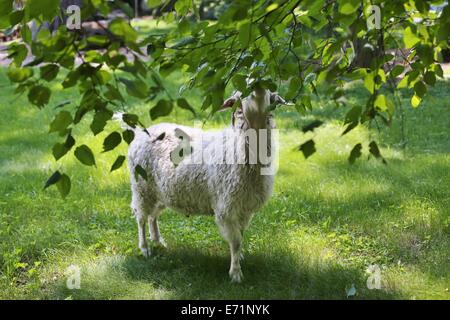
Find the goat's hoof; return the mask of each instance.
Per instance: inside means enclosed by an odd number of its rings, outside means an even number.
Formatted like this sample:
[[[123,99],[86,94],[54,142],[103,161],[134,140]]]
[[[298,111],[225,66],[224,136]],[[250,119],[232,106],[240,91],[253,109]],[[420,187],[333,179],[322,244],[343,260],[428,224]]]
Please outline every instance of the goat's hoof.
[[[231,279],[231,282],[234,283],[241,283],[244,277],[243,278],[243,274],[241,270],[242,269],[237,269],[233,270],[230,270],[229,274]]]
[[[167,244],[163,238],[160,238],[158,242],[157,240],[157,245],[162,246],[160,247],[166,248],[168,247]]]
[[[150,248],[140,248],[142,254],[145,258],[149,258],[151,254],[151,252]]]
[[[162,248],[166,249],[167,247],[167,245],[165,241],[163,241],[165,240],[161,238],[159,239],[152,239],[152,246],[154,246],[156,248]]]

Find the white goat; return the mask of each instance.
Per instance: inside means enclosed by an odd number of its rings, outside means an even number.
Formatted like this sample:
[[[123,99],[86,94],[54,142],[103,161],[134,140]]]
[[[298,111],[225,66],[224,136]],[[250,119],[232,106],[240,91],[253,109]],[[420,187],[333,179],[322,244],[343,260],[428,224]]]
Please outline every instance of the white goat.
[[[270,130],[275,128],[270,111],[275,103],[286,103],[281,97],[266,90],[254,90],[248,97],[242,99],[239,91],[224,102],[223,109],[230,108],[239,100],[238,106],[232,116],[231,134],[224,138],[223,132],[214,132],[167,123],[162,123],[149,127],[146,131],[135,129],[135,138],[129,147],[128,160],[131,176],[132,199],[131,206],[137,219],[139,244],[142,254],[147,257],[150,253],[146,237],[146,225],[148,221],[151,240],[166,246],[159,232],[157,220],[162,210],[167,207],[186,215],[202,214],[213,215],[222,235],[230,244],[231,258],[230,277],[233,282],[240,282],[243,277],[240,264],[243,234],[253,215],[271,196],[274,180],[273,174],[265,175],[260,172],[264,167],[268,167],[272,163],[261,163],[260,158],[255,162],[249,161],[255,149],[249,142],[248,129],[255,129],[258,142],[263,139],[269,140],[265,152],[270,154],[270,162],[273,157]],[[194,163],[186,157],[178,163],[174,163],[174,153],[178,152],[183,136],[189,140],[194,147],[191,152],[191,159],[197,156],[209,158],[201,163]],[[245,160],[239,163],[225,164],[221,151],[234,146],[238,157]],[[136,167],[144,169],[147,175],[146,179],[136,173]],[[266,129],[266,134],[263,138],[259,129]]]

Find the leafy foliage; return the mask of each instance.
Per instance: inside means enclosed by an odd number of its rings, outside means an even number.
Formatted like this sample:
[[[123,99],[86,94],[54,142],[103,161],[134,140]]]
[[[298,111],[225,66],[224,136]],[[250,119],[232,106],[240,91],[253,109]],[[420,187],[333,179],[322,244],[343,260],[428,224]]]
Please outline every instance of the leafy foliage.
[[[148,178],[147,173],[144,168],[143,169],[140,165],[136,165],[134,172],[134,177],[136,181],[138,181],[138,177],[140,176],[145,180],[149,179]]]
[[[120,168],[123,164],[126,158],[124,157],[126,156],[120,155],[120,157],[119,155],[113,164],[110,171],[111,171],[111,172],[116,170]]]
[[[27,23],[33,20],[38,24],[52,20],[60,13],[59,0],[31,0],[25,2],[23,10],[13,10],[13,0],[0,1],[0,29],[22,26],[22,39],[8,45],[8,54],[12,62],[8,75],[17,88],[17,93],[26,93],[31,104],[41,108],[51,103],[51,83],[63,75],[63,88],[78,87],[80,96],[72,116],[64,111],[52,122],[51,130],[67,136],[70,125],[75,126],[92,113],[91,131],[96,135],[104,130],[116,107],[126,108],[123,96],[124,92],[138,99],[155,102],[149,112],[152,120],[169,115],[177,107],[191,111],[195,116],[195,110],[187,100],[181,96],[185,90],[199,89],[203,94],[202,110],[218,111],[227,93],[235,88],[247,95],[255,86],[281,92],[294,103],[297,111],[304,113],[314,108],[311,98],[323,87],[339,108],[348,108],[343,134],[379,119],[387,125],[391,124],[396,105],[387,91],[406,87],[412,89],[411,104],[415,108],[420,106],[429,89],[443,73],[438,61],[441,50],[448,47],[450,32],[450,7],[441,0],[432,3],[444,5],[442,11],[432,9],[429,1],[392,1],[318,0],[288,1],[284,0],[226,1],[217,16],[217,21],[200,20],[198,1],[176,0],[173,10],[164,10],[158,19],[171,27],[141,37],[126,18],[113,18],[104,34],[87,36],[78,30],[69,30],[63,25],[51,32],[43,27],[33,38]],[[111,1],[85,0],[82,9],[82,19],[90,18],[100,26],[99,15],[105,16],[117,7]],[[343,86],[350,81],[362,81],[369,95],[365,105],[352,106],[343,95]],[[180,69],[190,75],[189,80],[181,86],[179,96],[172,96],[165,87],[164,78]],[[122,139],[129,143],[134,138],[130,132],[124,131],[121,136],[116,132],[105,141],[105,152],[114,149]],[[75,155],[84,165],[95,165],[94,155],[87,145],[76,147]],[[57,160],[73,148],[73,138],[63,144],[54,145],[53,152]],[[134,114],[123,114],[124,121],[134,128],[143,124]],[[316,151],[312,139],[301,147],[306,158]],[[374,20],[372,5],[377,5],[380,10],[379,25],[371,26],[368,22]],[[374,141],[369,150],[375,157],[383,159]],[[164,1],[148,1],[149,7],[168,6]],[[359,155],[358,148],[352,151],[350,163]],[[24,64],[30,48],[34,60]],[[254,78],[252,84],[247,84],[247,77]],[[39,67],[39,72],[33,72],[32,67]],[[98,53],[98,45],[105,51]]]
[[[56,171],[47,181],[44,187],[44,189],[45,189],[52,185],[56,185],[62,197],[64,198],[69,194],[71,187],[71,183],[70,179],[66,174],[62,174],[58,171]]]
[[[82,145],[76,148],[74,153],[77,159],[83,164],[87,166],[91,166],[95,165],[95,159],[93,153],[89,147],[85,145]]]
[[[106,152],[112,150],[120,144],[122,140],[121,135],[117,132],[113,132],[105,138],[103,146],[103,152]]]

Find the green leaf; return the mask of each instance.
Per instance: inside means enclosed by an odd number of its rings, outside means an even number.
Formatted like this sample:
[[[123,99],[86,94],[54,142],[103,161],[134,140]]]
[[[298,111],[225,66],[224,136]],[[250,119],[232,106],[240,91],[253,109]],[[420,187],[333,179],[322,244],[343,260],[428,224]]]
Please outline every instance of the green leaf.
[[[420,44],[416,46],[416,52],[422,64],[426,65],[424,66],[429,66],[434,60],[434,49],[428,44]]]
[[[69,88],[75,86],[80,77],[80,71],[78,70],[73,70],[69,72],[66,77],[62,83],[63,88]]]
[[[360,0],[348,0],[344,1],[340,1],[339,10],[340,13],[345,15],[349,15],[352,14],[358,9],[361,4]]]
[[[240,27],[239,34],[239,40],[241,44],[241,48],[243,48],[243,49],[248,47],[250,43],[250,39],[251,33],[250,35],[251,29],[251,24],[247,22]]]
[[[358,123],[362,111],[362,107],[360,106],[356,106],[354,107],[348,111],[345,117],[345,123]]]
[[[181,108],[190,111],[195,117],[196,115],[196,113],[194,109],[188,102],[185,98],[179,98],[177,101],[177,105]]]
[[[103,152],[106,152],[112,150],[120,144],[122,140],[121,135],[117,132],[112,132],[112,133],[108,135],[105,139],[103,143]]]
[[[348,160],[350,164],[354,164],[355,160],[361,156],[362,155],[361,151],[362,149],[362,145],[363,144],[359,143],[358,144],[354,146],[352,150],[348,159]]]
[[[63,199],[68,195],[71,189],[71,181],[69,177],[65,174],[62,174],[60,179],[59,180],[56,184],[57,187]]]
[[[442,68],[440,64],[434,64],[433,66],[433,70],[438,77],[442,78],[444,77],[444,73]]]
[[[123,114],[122,117],[123,121],[128,125],[133,128],[135,128],[138,123],[138,116],[134,114]]]
[[[212,101],[212,96],[209,94],[207,94],[203,100],[201,108],[203,110],[205,110],[211,105]]]
[[[390,73],[394,78],[400,75],[404,71],[405,67],[401,65],[396,65],[390,72]]]
[[[412,30],[411,27],[407,27],[404,31],[403,34],[403,38],[405,45],[406,48],[411,48],[415,45],[420,42],[420,40]]]
[[[124,157],[126,156],[121,155],[120,156],[119,155],[113,164],[111,168],[110,172],[112,172],[120,168],[123,164],[126,158]]]
[[[53,147],[52,149],[53,157],[55,157],[56,162],[57,161],[63,157],[65,156],[68,151],[64,146],[62,143],[56,143]]]
[[[374,93],[375,87],[374,72],[371,72],[367,74],[364,79],[364,85],[367,90],[372,94]]]
[[[417,108],[420,104],[422,100],[419,96],[415,95],[413,95],[413,97],[411,99],[411,105],[415,108]]]
[[[12,12],[13,8],[13,0],[0,0],[0,16],[5,16]]]
[[[17,11],[13,11],[9,16],[9,20],[11,24],[11,25],[15,25],[20,23],[23,20],[24,16],[24,10],[19,10]]]
[[[32,33],[30,27],[29,28],[28,24],[22,24],[21,34],[23,41],[29,45],[31,45],[32,41]]]
[[[437,33],[437,36],[438,40],[443,41],[448,41],[448,40],[450,37],[450,22],[446,22],[448,23],[440,23],[439,29]]]
[[[58,143],[55,144],[52,149],[53,156],[55,157],[55,160],[59,160],[62,157],[75,145],[75,141],[71,134],[69,134],[66,139],[66,140],[64,144]]]
[[[312,139],[304,143],[299,147],[299,150],[303,152],[305,159],[306,159],[316,152],[315,143]]]
[[[291,100],[294,99],[297,95],[301,87],[302,81],[303,80],[299,77],[292,77],[290,82],[288,91],[285,96],[286,101],[287,100]]]
[[[52,21],[54,17],[58,14],[60,2],[60,0],[27,0],[26,5],[26,9],[32,18],[37,18],[42,17],[44,21]]]
[[[147,0],[147,4],[149,8],[154,8],[161,5],[162,4],[164,0]]]
[[[127,144],[129,144],[133,141],[135,136],[134,131],[130,130],[125,130],[122,134],[123,140],[127,142]]]
[[[51,81],[54,79],[55,79],[59,72],[59,66],[54,64],[49,64],[40,68],[40,72],[41,78],[47,81]]]
[[[54,184],[58,182],[61,178],[61,173],[58,171],[57,171],[53,173],[46,182],[44,186],[44,190],[45,189]]]
[[[247,87],[246,76],[245,76],[241,74],[237,74],[232,77],[232,82],[235,89],[240,91],[243,92],[247,89]]]
[[[18,83],[22,82],[28,79],[33,76],[33,70],[30,68],[16,68],[12,67],[8,70],[7,74],[11,82]]]
[[[18,67],[21,67],[28,54],[28,47],[23,44],[19,44],[15,42],[12,43],[12,44],[8,46],[8,54],[9,52],[8,58],[13,59],[14,64]]]
[[[113,112],[109,110],[105,109],[101,109],[94,114],[93,120],[90,126],[91,130],[92,131],[94,135],[96,135],[104,130],[104,128],[106,125],[107,121],[108,121],[112,118],[113,114]]]
[[[57,143],[53,146],[52,151],[52,153],[56,161],[57,160],[58,160],[64,156],[68,152],[67,148],[65,148],[63,144],[59,143]]]
[[[302,95],[301,101],[305,108],[309,109],[307,110],[312,110],[312,108],[311,97],[308,95],[304,95],[303,97]]]
[[[50,128],[49,132],[51,133],[53,132],[57,132],[61,135],[65,134],[67,131],[68,126],[73,122],[73,119],[69,111],[60,111],[55,117],[51,124],[50,123]]]
[[[182,16],[186,15],[190,7],[191,0],[177,0],[175,4],[175,9],[178,15],[181,16]]]
[[[421,98],[423,98],[425,95],[427,91],[426,85],[421,81],[417,81],[414,86],[414,90],[417,96]]]
[[[91,150],[88,146],[84,145],[82,145],[76,148],[74,153],[76,158],[83,164],[87,166],[95,166],[95,159],[93,154]]]
[[[106,85],[108,89],[107,90],[105,93],[105,97],[110,100],[124,101],[124,99],[122,95],[118,89],[109,84]]]
[[[434,86],[436,82],[436,76],[434,72],[433,71],[429,71],[425,73],[423,78],[425,82],[426,83],[431,86]]]
[[[44,107],[49,101],[51,94],[51,93],[50,89],[44,86],[40,85],[36,85],[29,91],[28,96],[28,100],[33,104],[40,108]]]
[[[124,42],[132,43],[136,42],[136,41],[138,37],[138,33],[132,28],[128,22],[121,18],[116,18],[109,24],[108,29],[114,34],[124,39],[126,41]]]
[[[162,100],[159,100],[155,107],[153,107],[150,111],[150,116],[152,120],[154,120],[160,117],[166,116],[170,114],[173,108],[173,106],[172,102],[164,99],[160,99]]]
[[[388,106],[387,105],[387,100],[385,96],[381,94],[377,96],[374,102],[374,107],[380,110],[381,111],[386,111]]]
[[[136,181],[138,181],[138,177],[140,176],[145,180],[147,181],[148,178],[147,173],[140,165],[136,165],[134,172],[134,176]]]
[[[130,4],[125,2],[126,1],[115,1],[116,5],[119,7],[122,12],[126,14],[129,18],[133,18],[134,16],[134,11]]]
[[[119,79],[126,87],[127,93],[135,97],[142,99],[144,99],[148,97],[148,88],[144,81],[140,79],[129,80],[124,78],[119,78]]]

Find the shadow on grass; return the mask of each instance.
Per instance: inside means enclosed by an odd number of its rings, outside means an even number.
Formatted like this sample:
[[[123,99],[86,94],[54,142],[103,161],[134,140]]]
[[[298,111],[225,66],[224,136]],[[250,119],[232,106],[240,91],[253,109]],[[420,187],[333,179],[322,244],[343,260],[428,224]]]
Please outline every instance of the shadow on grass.
[[[303,261],[297,261],[288,251],[276,253],[247,255],[242,263],[245,280],[240,284],[234,284],[230,282],[227,272],[229,267],[229,257],[215,254],[207,254],[203,251],[196,249],[181,248],[164,251],[164,258],[151,258],[147,261],[133,257],[125,259],[123,266],[130,278],[135,280],[152,282],[158,287],[169,288],[173,294],[172,299],[190,299],[194,297],[202,299],[339,299],[346,298],[346,285],[349,289],[353,282],[359,289],[364,298],[381,298],[385,299],[400,298],[401,294],[367,290],[365,284],[367,278],[358,269],[350,269],[334,265],[312,265]]]
[[[103,274],[108,274],[113,280],[109,282],[98,278],[104,275],[95,275],[83,283],[80,290],[72,291],[67,289],[64,283],[56,283],[48,290],[54,294],[47,298],[63,298],[70,295],[75,299],[100,299],[123,298],[144,299],[305,299],[347,299],[346,292],[353,284],[357,289],[357,295],[349,299],[403,299],[402,293],[393,291],[369,290],[366,285],[367,277],[360,270],[327,264],[312,264],[308,261],[298,260],[288,252],[282,252],[265,254],[247,255],[242,265],[245,278],[242,284],[232,284],[228,277],[229,257],[221,254],[207,253],[200,249],[177,247],[179,248],[166,249],[147,259],[134,256],[126,256],[111,260],[103,270]],[[111,292],[111,282],[120,287],[120,283],[127,284],[125,290]],[[163,297],[154,296],[154,292],[164,292]]]
[[[306,180],[306,184],[311,183],[314,192],[302,192],[301,188],[280,191],[288,200],[283,202],[285,213],[300,211],[298,215],[291,214],[287,217],[278,217],[278,219],[295,219],[299,225],[309,225],[320,228],[328,232],[344,232],[351,233],[365,241],[369,239],[374,242],[374,246],[367,254],[381,255],[381,262],[392,263],[403,262],[418,269],[432,277],[448,277],[449,273],[448,265],[449,261],[448,256],[442,253],[450,249],[449,235],[450,231],[448,208],[450,204],[450,190],[441,186],[450,184],[450,161],[445,152],[406,160],[390,159],[388,165],[360,163],[353,166],[340,162],[321,164],[320,175],[314,174],[314,183]],[[279,171],[280,178],[286,179],[294,174],[287,167]],[[275,207],[282,207],[276,200],[271,204]],[[324,223],[328,227],[321,227]],[[315,181],[320,179],[320,184]]]

